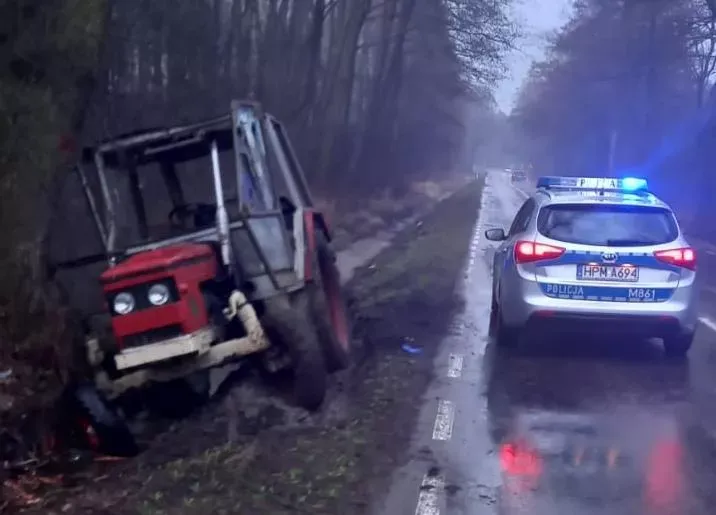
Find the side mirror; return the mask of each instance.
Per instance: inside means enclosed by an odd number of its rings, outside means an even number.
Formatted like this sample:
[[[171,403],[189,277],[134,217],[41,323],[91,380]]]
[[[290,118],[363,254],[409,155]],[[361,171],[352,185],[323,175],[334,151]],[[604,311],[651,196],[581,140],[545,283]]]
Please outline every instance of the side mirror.
[[[485,237],[490,241],[500,242],[506,240],[507,236],[502,228],[492,228],[494,229],[489,229],[485,231]]]

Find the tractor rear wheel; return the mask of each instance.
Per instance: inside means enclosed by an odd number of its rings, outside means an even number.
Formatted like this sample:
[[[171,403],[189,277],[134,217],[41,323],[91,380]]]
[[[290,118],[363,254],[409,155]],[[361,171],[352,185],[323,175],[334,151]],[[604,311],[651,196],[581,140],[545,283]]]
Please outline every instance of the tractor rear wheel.
[[[264,328],[271,342],[280,346],[289,354],[291,361],[292,388],[297,404],[309,410],[317,410],[324,401],[327,388],[327,371],[315,329],[309,320],[298,310],[291,305],[286,296],[281,295],[265,300],[265,308],[262,318]]]
[[[313,282],[307,285],[306,293],[308,304],[308,310],[318,333],[326,364],[330,372],[344,369],[349,367],[352,361],[351,334],[350,322],[341,288],[340,273],[336,265],[335,256],[322,233],[317,230],[316,235],[316,247],[313,262]]]

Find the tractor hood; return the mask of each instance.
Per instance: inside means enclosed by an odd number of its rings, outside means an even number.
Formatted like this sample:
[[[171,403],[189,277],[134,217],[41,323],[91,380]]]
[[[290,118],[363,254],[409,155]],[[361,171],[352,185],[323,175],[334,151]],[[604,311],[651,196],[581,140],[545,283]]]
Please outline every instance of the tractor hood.
[[[105,284],[162,272],[194,263],[205,261],[214,257],[212,249],[208,244],[184,243],[138,253],[131,256],[105,271],[100,277],[100,281]]]

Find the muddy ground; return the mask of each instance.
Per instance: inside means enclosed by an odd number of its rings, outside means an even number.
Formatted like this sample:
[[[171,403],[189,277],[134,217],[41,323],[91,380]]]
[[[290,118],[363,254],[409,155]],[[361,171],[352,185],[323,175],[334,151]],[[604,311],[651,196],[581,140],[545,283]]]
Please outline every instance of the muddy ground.
[[[367,512],[369,501],[382,495],[391,471],[401,463],[422,393],[432,377],[432,359],[452,314],[461,302],[453,290],[462,268],[478,212],[482,184],[480,180],[440,203],[420,222],[408,227],[369,265],[358,270],[348,286],[355,315],[354,332],[361,349],[359,363],[350,371],[334,377],[329,401],[320,413],[310,415],[271,396],[261,381],[246,371],[222,395],[189,419],[167,423],[168,429],[148,443],[148,448],[140,457],[120,463],[97,463],[66,478],[64,487],[42,492],[42,502],[25,513],[160,514],[252,513],[273,515],[302,513],[347,515]]]

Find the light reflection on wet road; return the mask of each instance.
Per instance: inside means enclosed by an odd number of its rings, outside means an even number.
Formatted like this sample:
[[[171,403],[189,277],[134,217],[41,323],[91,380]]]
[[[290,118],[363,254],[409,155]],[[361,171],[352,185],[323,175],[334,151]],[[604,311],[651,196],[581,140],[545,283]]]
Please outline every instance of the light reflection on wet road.
[[[676,363],[665,360],[659,347],[648,342],[577,338],[535,342],[521,353],[500,353],[488,342],[487,331],[490,291],[489,265],[494,247],[480,236],[489,227],[508,227],[524,197],[513,189],[506,174],[490,174],[485,188],[481,215],[472,244],[463,287],[465,311],[456,318],[436,360],[436,378],[426,395],[411,447],[409,461],[395,474],[389,496],[373,511],[387,515],[528,515],[704,515],[716,512],[716,415],[716,363],[710,345],[716,345],[716,331],[701,325],[688,362]],[[707,298],[703,307],[707,316],[712,307]]]

